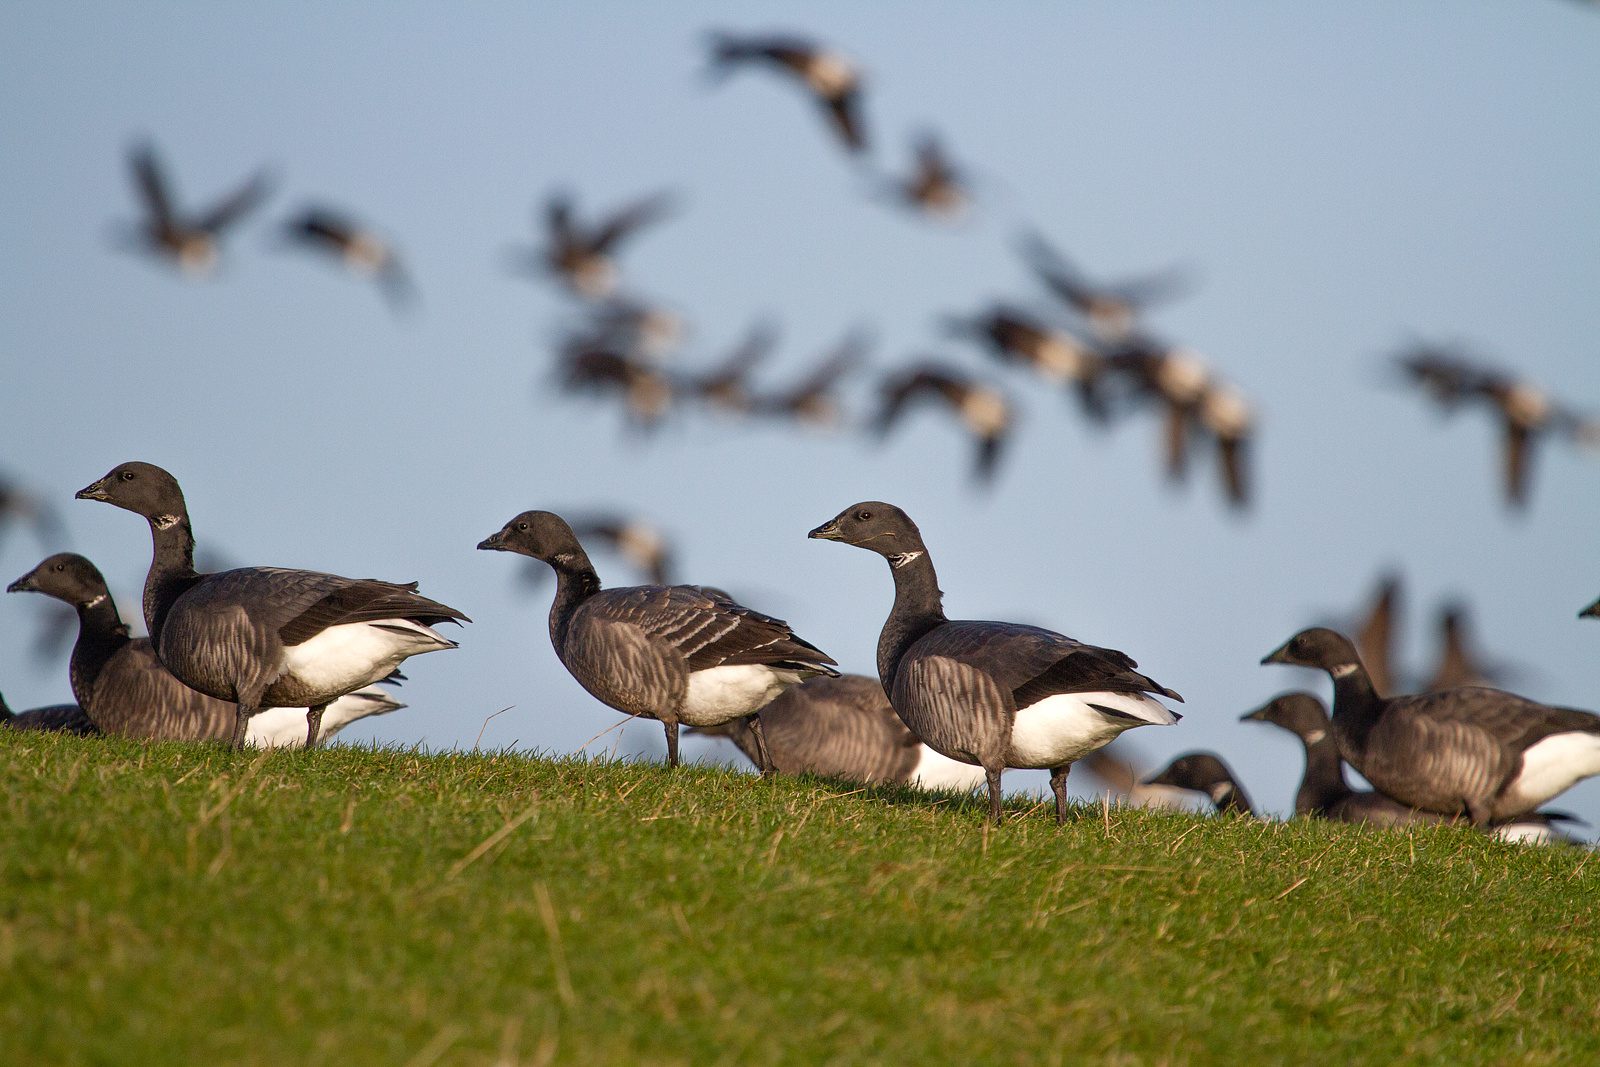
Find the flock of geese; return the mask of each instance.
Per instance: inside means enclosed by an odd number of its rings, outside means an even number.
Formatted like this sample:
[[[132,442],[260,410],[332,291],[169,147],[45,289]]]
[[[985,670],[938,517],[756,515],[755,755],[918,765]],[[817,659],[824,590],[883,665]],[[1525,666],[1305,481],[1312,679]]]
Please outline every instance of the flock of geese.
[[[1071,766],[1132,728],[1176,725],[1179,693],[1140,672],[1130,656],[1029,624],[948,619],[930,551],[912,518],[893,504],[867,500],[812,528],[808,537],[866,549],[887,562],[896,595],[877,644],[877,679],[839,675],[837,661],[778,620],[707,586],[651,584],[605,589],[579,537],[551,511],[523,511],[476,546],[539,559],[557,576],[548,631],[556,656],[585,690],[615,710],[663,724],[669,766],[677,766],[680,726],[729,737],[767,774],[804,772],[933,788],[987,788],[990,819],[1002,820],[1001,774],[1008,768],[1048,769],[1058,822],[1068,818],[1066,783]],[[191,519],[178,480],[158,466],[127,461],[76,494],[141,515],[150,529],[153,553],[141,603],[150,639],[131,641],[99,571],[81,555],[56,553],[7,588],[55,596],[78,611],[80,630],[69,673],[76,704],[7,714],[6,726],[147,738],[313,747],[350,720],[398,707],[378,685],[412,656],[457,647],[437,626],[470,621],[461,611],[419,594],[416,586],[274,566],[197,572]],[[1244,717],[1288,728],[1305,743],[1306,775],[1295,804],[1297,813],[1378,825],[1459,820],[1497,834],[1561,818],[1538,808],[1582,779],[1600,773],[1600,716],[1474,685],[1389,697],[1379,692],[1353,641],[1325,626],[1297,633],[1261,661],[1323,669],[1334,681],[1332,714],[1311,694],[1291,692]],[[1221,810],[1251,811],[1249,799],[1217,755],[1191,752],[1155,777],[1153,783],[1206,792]],[[1362,774],[1376,791],[1356,794],[1344,780],[1341,759]]]

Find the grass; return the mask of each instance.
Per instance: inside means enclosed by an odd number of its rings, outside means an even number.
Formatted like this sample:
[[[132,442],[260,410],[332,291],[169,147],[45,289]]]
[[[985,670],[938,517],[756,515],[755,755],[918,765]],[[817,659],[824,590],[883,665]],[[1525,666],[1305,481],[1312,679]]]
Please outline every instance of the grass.
[[[351,748],[264,754],[16,733],[0,739],[0,1058],[11,1063],[383,1064],[873,1062],[902,1063],[1600,1062],[1600,867],[1586,850],[1506,846],[1459,828],[1384,833],[1086,807],[1059,829],[1042,805],[988,832],[979,802],[696,768]]]

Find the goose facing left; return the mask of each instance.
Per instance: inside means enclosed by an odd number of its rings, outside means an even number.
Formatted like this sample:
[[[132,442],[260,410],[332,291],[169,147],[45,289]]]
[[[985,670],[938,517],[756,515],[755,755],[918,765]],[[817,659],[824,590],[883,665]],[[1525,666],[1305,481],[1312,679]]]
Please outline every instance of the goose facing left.
[[[742,606],[715,590],[685,585],[648,585],[604,590],[587,554],[566,521],[549,511],[526,511],[476,546],[481,550],[509,551],[544,561],[556,571],[557,587],[549,618],[551,642],[560,661],[587,691],[615,710],[663,722],[670,766],[678,765],[678,725],[715,726],[737,718],[749,718],[760,754],[758,763],[764,775],[774,770],[756,712],[789,687],[816,675],[837,675],[834,659],[794,634],[787,623]]]
[[[1058,822],[1065,822],[1067,774],[1072,763],[1133,727],[1175,724],[1180,717],[1154,698],[1160,696],[1181,701],[1179,694],[1134,671],[1135,661],[1120,651],[1092,646],[1043,628],[1007,622],[952,621],[945,615],[933,565],[918,528],[900,508],[876,500],[857,503],[810,532],[811,538],[837,541],[878,553],[890,564],[896,596],[880,637],[877,654],[879,675],[892,706],[914,733],[941,755],[983,767],[989,792],[991,821],[1001,820],[1001,773],[1007,768],[1049,769]]]
[[[407,657],[457,646],[432,628],[439,623],[471,621],[460,611],[419,595],[415,586],[287,568],[251,567],[206,574],[194,570],[194,538],[184,497],[177,480],[160,466],[128,461],[77,493],[78,498],[105,501],[146,518],[153,537],[153,556],[142,599],[146,623],[160,660],[179,680],[203,693],[235,704],[234,747],[243,746],[251,716],[268,707],[307,707],[307,747],[316,745],[324,709],[337,699],[389,676]]]

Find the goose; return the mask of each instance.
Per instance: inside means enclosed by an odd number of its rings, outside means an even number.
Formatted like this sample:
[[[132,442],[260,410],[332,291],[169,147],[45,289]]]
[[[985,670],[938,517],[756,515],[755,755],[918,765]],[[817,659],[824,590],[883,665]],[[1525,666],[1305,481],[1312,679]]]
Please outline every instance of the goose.
[[[1113,284],[1094,284],[1063,255],[1036,233],[1024,236],[1021,243],[1022,253],[1035,273],[1050,291],[1084,319],[1103,340],[1115,343],[1132,338],[1140,314],[1149,306],[1175,298],[1188,290],[1191,285],[1188,272],[1175,268],[1141,278]]]
[[[665,375],[652,364],[618,348],[584,338],[574,338],[567,343],[561,357],[563,370],[562,385],[566,391],[594,395],[615,394],[620,396],[625,408],[628,426],[642,433],[655,429],[670,409],[674,396],[671,384]]]
[[[1164,786],[1204,793],[1212,802],[1219,813],[1254,817],[1256,812],[1248,795],[1221,757],[1211,752],[1197,751],[1176,756],[1167,766],[1146,780],[1145,785]]]
[[[1402,581],[1399,574],[1391,572],[1381,576],[1369,607],[1358,623],[1355,633],[1355,641],[1360,660],[1367,668],[1370,680],[1379,697],[1393,693],[1398,670],[1395,662],[1396,632],[1399,628],[1404,603]]]
[[[207,740],[231,738],[236,723],[233,704],[210,697],[180,682],[162,665],[149,638],[131,638],[100,571],[87,559],[74,553],[58,553],[6,587],[8,592],[38,592],[69,605],[78,615],[79,629],[69,669],[72,691],[82,712],[98,731],[116,736],[153,740]],[[389,702],[385,710],[403,707],[374,686],[335,700],[326,711],[320,739],[325,739],[355,719],[378,712],[373,700]],[[298,742],[305,743],[306,707],[273,709],[274,720],[295,722]],[[247,742],[262,747],[267,713],[251,718]]]
[[[1469,634],[1470,626],[1468,608],[1462,603],[1449,603],[1440,610],[1437,622],[1439,637],[1439,658],[1431,676],[1422,687],[1424,691],[1446,690],[1463,686],[1484,686],[1496,684],[1500,670],[1483,659],[1474,648]]]
[[[1105,357],[1090,343],[1068,332],[1052,327],[1025,311],[1007,304],[996,304],[972,318],[950,320],[950,333],[969,336],[980,342],[995,357],[1005,362],[1022,364],[1052,382],[1071,382],[1083,413],[1094,423],[1104,424],[1111,415],[1102,387],[1106,366]]]
[[[774,769],[781,774],[810,774],[861,782],[906,784],[929,790],[970,791],[983,783],[982,769],[944,757],[917,739],[894,712],[878,679],[861,675],[817,676],[784,691],[754,717],[761,723]],[[748,719],[735,719],[716,727],[692,728],[690,732],[728,738],[759,767],[759,750]]]
[[[751,412],[753,402],[747,380],[751,371],[770,356],[777,343],[777,327],[769,321],[757,321],[734,350],[719,363],[706,372],[683,378],[679,391],[712,407],[729,413],[741,415]]]
[[[751,717],[786,688],[816,675],[836,675],[834,660],[793,633],[788,624],[740,605],[717,590],[685,585],[650,585],[604,589],[582,545],[564,519],[548,511],[526,511],[477,545],[478,549],[506,551],[542,560],[555,569],[557,586],[549,618],[551,641],[560,662],[589,693],[618,712],[660,720],[665,730],[669,766],[677,766],[679,726],[715,726],[736,718]],[[766,750],[759,721],[751,721],[758,748]],[[758,762],[763,774],[773,773],[771,760],[764,755]]]
[[[1333,679],[1335,696],[1332,723],[1340,754],[1378,790],[1412,807],[1451,816],[1466,815],[1474,825],[1483,826],[1528,813],[1584,778],[1600,773],[1600,716],[1581,710],[1548,706],[1500,690],[1473,686],[1413,696],[1379,697],[1351,641],[1330,629],[1314,628],[1300,632],[1261,661],[1325,669]]]
[[[830,428],[838,425],[842,417],[834,392],[837,383],[862,363],[871,344],[869,337],[862,331],[857,330],[848,335],[796,384],[785,390],[773,394],[757,396],[752,405],[752,411],[757,414],[794,420],[819,427]]]
[[[100,732],[78,704],[51,705],[19,712],[11,709],[0,694],[0,729],[9,729],[23,731],[60,732],[82,735],[92,735]]]
[[[962,423],[975,442],[974,478],[981,483],[992,482],[1001,451],[1011,432],[1015,418],[1013,405],[1002,391],[960,371],[934,361],[924,361],[888,376],[880,384],[881,408],[874,425],[878,435],[884,436],[900,418],[909,404],[924,398],[940,403]]]
[[[395,247],[373,230],[358,223],[341,213],[321,206],[311,206],[303,209],[284,224],[283,231],[287,239],[314,251],[333,256],[352,272],[375,280],[393,308],[399,309],[414,300],[415,289]]]
[[[317,744],[325,743],[352,723],[368,717],[392,713],[407,707],[379,685],[371,685],[342,696],[328,706],[323,715]],[[246,745],[256,748],[302,748],[306,743],[305,708],[272,708],[263,711],[252,717],[246,739]]]
[[[1187,473],[1190,440],[1199,422],[1202,403],[1213,384],[1211,371],[1199,354],[1188,348],[1170,346],[1147,339],[1141,339],[1123,345],[1107,357],[1107,370],[1116,374],[1131,384],[1135,397],[1154,404],[1161,409],[1164,425],[1165,472],[1170,483],[1182,481]]]
[[[739,65],[766,64],[789,74],[800,82],[826,114],[833,128],[849,152],[858,153],[865,149],[866,141],[861,114],[861,76],[855,65],[840,53],[803,38],[791,36],[761,36],[741,37],[725,33],[712,34],[711,49],[712,74],[719,76]]]
[[[444,621],[471,621],[459,611],[418,594],[415,582],[404,585],[296,569],[252,567],[202,574],[193,565],[194,538],[184,497],[176,478],[158,466],[130,460],[77,493],[77,498],[107,502],[148,519],[154,550],[143,597],[146,624],[161,663],[182,682],[214,698],[234,703],[236,714],[230,741],[236,749],[244,744],[250,718],[264,708],[307,707],[306,748],[315,747],[324,710],[336,699],[386,678],[411,656],[458,646],[431,628]]]
[[[961,173],[951,161],[936,136],[925,132],[917,137],[913,147],[914,163],[912,173],[896,185],[897,195],[906,205],[930,218],[942,221],[956,221],[964,215],[970,203],[970,197]]]
[[[1143,781],[1144,774],[1135,768],[1139,760],[1126,752],[1126,742],[1114,742],[1107,746],[1089,753],[1076,764],[1106,786],[1107,797],[1127,806],[1138,808],[1173,810],[1189,810],[1189,791],[1162,785],[1151,785]]]
[[[1587,607],[1581,610],[1578,617],[1580,618],[1600,618],[1600,599],[1598,599]]]
[[[1132,727],[1175,724],[1179,717],[1152,697],[1152,693],[1181,701],[1177,693],[1134,671],[1137,664],[1123,653],[1086,644],[1045,629],[1007,622],[951,621],[945,616],[933,564],[917,527],[901,508],[868,500],[851,506],[810,532],[811,538],[842,542],[880,554],[888,561],[895,586],[895,602],[882,630],[877,653],[879,676],[894,708],[913,733],[944,756],[984,768],[993,822],[1001,820],[1001,775],[1005,768],[1049,768],[1058,822],[1066,821],[1066,777],[1072,763]]]
[[[577,222],[572,196],[563,192],[555,192],[545,202],[543,224],[548,244],[541,250],[519,252],[517,256],[518,267],[554,274],[575,295],[592,301],[608,297],[617,288],[618,272],[614,257],[619,246],[638,231],[671,215],[676,207],[676,198],[668,192],[660,192],[627,204],[591,227]]]
[[[1228,383],[1212,382],[1203,390],[1198,405],[1199,424],[1215,442],[1227,502],[1235,509],[1247,508],[1251,499],[1251,487],[1247,469],[1247,460],[1254,433],[1254,415],[1248,402],[1240,390]]]
[[[210,273],[218,262],[218,242],[222,233],[260,203],[267,195],[270,183],[264,173],[259,173],[204,212],[193,215],[181,215],[174,206],[168,183],[151,144],[141,143],[129,152],[129,161],[145,217],[130,236],[131,241],[147,251],[166,258],[186,273],[197,275]]]

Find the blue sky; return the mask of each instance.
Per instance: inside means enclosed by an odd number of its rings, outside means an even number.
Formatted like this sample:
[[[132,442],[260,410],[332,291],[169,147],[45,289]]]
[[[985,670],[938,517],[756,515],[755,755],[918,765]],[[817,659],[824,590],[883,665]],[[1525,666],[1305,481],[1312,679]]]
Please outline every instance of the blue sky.
[[[1302,624],[1364,601],[1380,569],[1402,569],[1412,598],[1406,651],[1425,659],[1427,614],[1448,595],[1470,601],[1485,648],[1529,668],[1517,689],[1547,701],[1600,709],[1600,625],[1573,617],[1599,593],[1600,457],[1552,447],[1538,457],[1532,507],[1515,516],[1498,499],[1495,430],[1475,412],[1444,422],[1386,377],[1385,354],[1409,336],[1466,340],[1580,408],[1600,409],[1600,272],[1600,16],[1579,3],[914,5],[8,5],[0,14],[0,245],[0,392],[7,400],[0,468],[60,504],[73,540],[121,590],[137,590],[149,558],[148,535],[135,517],[70,496],[124,458],[162,463],[185,484],[198,537],[233,560],[408,580],[474,616],[458,650],[412,662],[404,711],[346,735],[440,747],[485,742],[569,752],[618,721],[562,672],[544,635],[548,588],[530,594],[511,560],[472,546],[522,508],[623,509],[656,519],[680,542],[685,579],[726,586],[863,672],[892,594],[882,562],[803,535],[858,498],[899,502],[923,527],[953,616],[1023,619],[1122,650],[1188,698],[1181,726],[1129,736],[1148,761],[1194,747],[1220,750],[1264,806],[1286,810],[1300,765],[1289,740],[1236,718],[1281,690],[1325,681],[1256,662]],[[969,491],[965,441],[930,414],[885,443],[686,415],[646,442],[624,437],[612,409],[552,392],[552,340],[574,311],[562,294],[504,271],[505,250],[531,242],[534,204],[558,186],[596,210],[660,188],[677,190],[684,210],[624,252],[628,286],[679,311],[693,327],[679,365],[710,363],[764,313],[781,322],[784,342],[763,381],[786,382],[856,323],[876,332],[875,369],[933,353],[1006,382],[1026,417],[993,493]],[[1177,492],[1157,477],[1157,426],[1144,418],[1096,435],[1061,398],[939,332],[939,319],[997,298],[1044,299],[1013,251],[1017,233],[1031,225],[1102,277],[1190,264],[1201,284],[1152,316],[1154,330],[1198,349],[1260,408],[1259,505],[1244,518],[1223,509],[1209,470]],[[752,71],[713,88],[704,76],[703,34],[717,28],[798,30],[837,44],[864,64],[874,166],[903,169],[914,130],[935,128],[979,178],[979,208],[965,226],[936,227],[884,204],[790,86]],[[123,150],[139,136],[154,138],[186,203],[205,202],[262,165],[276,173],[277,192],[230,240],[219,276],[195,282],[111,245],[113,223],[135,217]],[[396,320],[366,284],[272,245],[274,224],[311,199],[348,207],[396,237],[423,293],[417,314]],[[0,597],[0,687],[16,707],[67,699],[65,663],[37,666],[25,651],[38,604]],[[35,565],[43,549],[15,532],[0,545],[6,580]],[[1600,786],[1591,782],[1558,803],[1600,821]],[[621,733],[620,751],[651,751],[660,728],[637,722]],[[607,558],[603,578],[633,580]],[[849,397],[864,411],[867,374]]]

